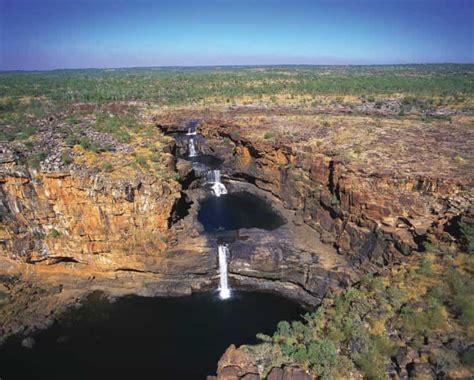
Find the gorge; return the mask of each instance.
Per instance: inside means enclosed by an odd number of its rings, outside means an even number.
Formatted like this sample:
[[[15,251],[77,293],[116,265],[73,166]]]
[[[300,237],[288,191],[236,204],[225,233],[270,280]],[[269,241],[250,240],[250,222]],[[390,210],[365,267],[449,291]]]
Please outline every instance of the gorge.
[[[273,362],[258,349],[268,347],[268,336],[262,346],[253,338],[257,332],[273,334],[280,319],[299,320],[304,312],[332,306],[333,297],[367,285],[367,275],[381,279],[396,275],[407,262],[417,267],[418,257],[436,243],[453,252],[464,242],[459,225],[473,221],[471,175],[468,168],[434,158],[437,147],[426,144],[414,153],[416,134],[406,133],[401,150],[418,158],[409,161],[375,139],[368,142],[362,161],[348,157],[314,138],[330,139],[327,124],[319,123],[309,132],[297,126],[309,115],[291,115],[291,110],[269,121],[255,109],[229,110],[225,115],[183,108],[176,112],[145,110],[142,117],[148,128],[136,131],[131,144],[112,140],[114,152],[89,152],[77,144],[67,145],[63,132],[45,122],[38,145],[65,145],[74,159],[57,167],[54,160],[42,162],[38,169],[24,163],[25,147],[1,144],[1,203],[2,221],[0,255],[2,307],[0,313],[4,360],[11,364],[13,373],[19,356],[33,357],[44,340],[44,357],[55,355],[56,343],[71,335],[74,327],[63,327],[62,316],[92,308],[86,297],[101,293],[105,299],[93,307],[117,309],[101,322],[76,320],[79,331],[97,323],[103,327],[113,320],[113,313],[127,312],[138,326],[149,308],[157,315],[169,313],[163,320],[164,326],[184,314],[193,320],[201,307],[210,309],[207,316],[237,307],[235,316],[222,316],[221,335],[231,323],[238,329],[250,324],[267,308],[262,323],[255,323],[255,331],[222,336],[227,340],[213,361],[214,367],[201,368],[199,375],[217,373],[217,379],[280,379],[311,379],[312,373],[303,365]],[[430,142],[444,138],[447,146],[468,152],[469,132],[463,126],[471,120],[461,120],[449,132],[430,124],[418,127]],[[393,357],[383,370],[404,376],[420,368],[421,347]],[[395,123],[383,129],[363,121],[362,126],[384,141],[393,141],[404,127]],[[129,105],[118,102],[106,105],[111,112],[126,112]],[[197,344],[214,333],[203,329],[201,338],[187,333]],[[81,132],[102,140],[104,135],[82,127]],[[105,159],[112,163],[113,169],[97,169]],[[38,344],[29,351],[19,344],[29,345],[31,336]],[[286,131],[288,113],[293,119],[294,129]],[[155,330],[145,323],[140,337]],[[400,343],[406,338],[393,333],[389,338]],[[346,126],[337,124],[338,136],[343,136]],[[173,378],[162,366],[162,378]],[[189,341],[177,341],[176,347],[188,346]],[[195,350],[179,359],[186,363]],[[169,342],[158,331],[155,339]],[[446,347],[451,341],[432,340]],[[147,306],[135,314],[136,304]],[[87,343],[84,339],[78,343],[83,351]],[[151,297],[166,297],[150,303]],[[457,331],[450,339],[460,339]],[[145,345],[152,351],[153,341]],[[241,325],[236,319],[246,316]]]

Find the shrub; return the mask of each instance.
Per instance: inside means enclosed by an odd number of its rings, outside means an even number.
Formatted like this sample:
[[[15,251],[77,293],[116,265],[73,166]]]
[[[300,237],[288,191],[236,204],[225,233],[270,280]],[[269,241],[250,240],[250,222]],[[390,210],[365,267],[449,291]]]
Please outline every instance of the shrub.
[[[457,353],[454,351],[443,348],[439,348],[432,351],[430,355],[430,360],[436,363],[437,372],[440,371],[445,371],[449,369],[453,369],[458,368],[460,363]]]
[[[129,133],[127,131],[123,130],[118,130],[115,134],[114,132],[114,136],[119,142],[126,143],[127,143],[131,141],[131,137]]]
[[[418,269],[418,273],[424,274],[427,275],[432,274],[432,262],[428,259],[424,257],[424,259],[423,257],[420,264],[420,268]]]
[[[150,157],[150,160],[154,162],[159,162],[161,157],[161,153],[159,151],[155,151]]]
[[[67,145],[72,146],[80,144],[80,140],[75,134],[71,134],[67,136],[66,140],[65,140]]]
[[[15,131],[15,139],[22,140],[24,140],[35,134],[37,132],[37,128],[33,126],[24,126],[20,127],[17,127]]]
[[[422,244],[425,251],[431,252],[435,253],[439,251],[438,247],[436,245],[429,241],[424,241],[423,244]]]
[[[409,306],[404,307],[401,311],[403,330],[410,335],[418,335],[418,336],[430,334],[435,330],[442,330],[446,325],[446,315],[443,306],[437,304],[429,306],[424,310],[419,311],[415,310]]]
[[[308,347],[308,351],[307,355],[310,365],[314,368],[315,372],[324,377],[328,376],[332,373],[337,361],[337,348],[334,343],[330,340],[326,339],[322,339],[311,343]]]
[[[113,146],[109,144],[101,145],[100,143],[93,141],[86,137],[81,137],[83,138],[80,138],[79,142],[82,148],[96,153],[113,150]]]
[[[468,365],[473,366],[474,366],[474,350],[471,349],[463,353],[461,358],[462,362]]]
[[[113,167],[111,163],[108,161],[104,161],[101,166],[101,170],[105,172],[109,172],[111,171]]]
[[[264,139],[270,139],[274,137],[274,134],[271,132],[265,132],[264,137]]]
[[[14,140],[15,138],[15,134],[10,131],[4,130],[0,130],[0,141],[7,141],[9,142]]]
[[[474,225],[462,221],[460,222],[459,223],[459,227],[461,235],[461,239],[464,247],[469,254],[474,254]]]
[[[40,166],[41,161],[43,161],[47,156],[48,155],[47,152],[41,151],[31,155],[27,160],[28,165],[33,168],[37,170]]]
[[[147,158],[141,155],[137,155],[135,158],[135,162],[139,165],[145,168],[147,168],[148,167]]]
[[[278,323],[277,328],[277,333],[275,334],[282,336],[287,336],[291,335],[292,331],[291,330],[291,325],[286,321],[282,321]]]
[[[60,232],[55,229],[53,229],[49,232],[51,233],[49,234],[51,238],[57,238],[61,235]]]
[[[80,122],[79,121],[76,115],[71,115],[68,119],[69,124],[76,125]]]
[[[362,371],[366,377],[370,380],[386,380],[386,375],[385,370],[386,364],[385,360],[375,349],[370,351],[356,355],[355,361]]]
[[[68,165],[72,163],[73,163],[73,159],[69,154],[69,153],[64,152],[66,153],[62,153],[61,157],[61,161]]]
[[[463,325],[468,327],[474,325],[474,283],[469,275],[464,275],[459,270],[452,269],[447,272],[446,281],[451,293],[449,301],[453,306],[457,315],[459,316],[459,322]]]
[[[459,322],[463,325],[467,327],[472,326],[474,325],[474,299],[472,296],[468,298],[458,299],[457,302],[458,307],[460,308],[461,314],[459,318]]]
[[[292,357],[299,365],[304,366],[308,361],[308,353],[305,346],[301,346],[295,350],[292,354]]]

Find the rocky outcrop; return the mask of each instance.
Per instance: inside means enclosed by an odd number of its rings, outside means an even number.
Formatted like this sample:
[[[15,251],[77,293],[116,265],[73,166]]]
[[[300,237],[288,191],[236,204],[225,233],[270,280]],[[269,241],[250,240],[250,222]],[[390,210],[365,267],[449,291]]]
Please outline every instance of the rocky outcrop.
[[[310,145],[294,145],[282,138],[273,140],[256,140],[243,136],[246,131],[234,126],[222,126],[208,125],[203,131],[213,143],[221,157],[225,158],[229,177],[250,182],[280,198],[287,209],[295,210],[301,221],[319,231],[323,241],[334,244],[340,253],[352,257],[355,262],[369,262],[378,266],[399,261],[414,250],[422,249],[421,244],[427,234],[442,230],[444,225],[467,209],[472,202],[473,194],[469,187],[469,177],[463,180],[443,176],[437,177],[420,175],[404,176],[389,170],[373,171],[357,164],[346,164],[343,158],[316,153]]]
[[[0,176],[1,237],[2,243],[0,247],[2,255],[30,263],[52,264],[59,261],[66,260],[87,264],[91,270],[115,270],[119,269],[150,270],[159,266],[160,255],[167,247],[168,219],[175,201],[179,196],[179,186],[177,182],[161,179],[150,173],[146,174],[131,169],[129,179],[116,179],[106,173],[92,173],[85,171],[74,171],[47,173],[30,170],[11,163],[2,165]]]
[[[261,370],[255,361],[255,357],[246,351],[244,347],[237,348],[232,344],[226,351],[219,361],[217,369],[217,376],[208,376],[207,380],[287,380],[311,380],[312,378],[306,371],[300,368],[285,366],[281,368],[279,367],[275,367],[267,374],[262,374]]]

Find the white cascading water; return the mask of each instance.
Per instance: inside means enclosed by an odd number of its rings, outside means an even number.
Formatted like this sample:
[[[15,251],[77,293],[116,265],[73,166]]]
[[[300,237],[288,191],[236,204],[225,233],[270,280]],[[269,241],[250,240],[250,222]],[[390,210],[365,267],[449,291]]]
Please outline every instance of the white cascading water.
[[[190,136],[196,135],[197,133],[196,131],[196,127],[195,126],[191,126],[189,127],[188,128],[187,135]]]
[[[227,190],[224,184],[221,183],[220,178],[220,170],[212,170],[208,172],[208,182],[212,184],[211,188],[214,195],[218,197],[219,197],[224,194],[227,194]]]
[[[229,251],[228,247],[225,245],[219,245],[218,248],[219,268],[220,278],[219,295],[221,299],[227,299],[231,297],[231,292],[228,286],[228,278],[227,263],[227,259]]]
[[[195,146],[193,138],[190,138],[188,143],[189,153],[189,157],[195,157],[197,155]]]

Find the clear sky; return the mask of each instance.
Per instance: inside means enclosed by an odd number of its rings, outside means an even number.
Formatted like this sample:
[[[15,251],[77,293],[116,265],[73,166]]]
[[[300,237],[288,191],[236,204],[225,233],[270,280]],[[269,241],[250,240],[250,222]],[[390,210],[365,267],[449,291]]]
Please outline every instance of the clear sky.
[[[187,0],[0,0],[0,70],[103,67],[223,65],[228,64],[329,64],[418,63],[452,62],[474,63],[474,0]]]

